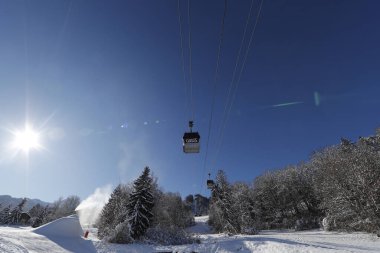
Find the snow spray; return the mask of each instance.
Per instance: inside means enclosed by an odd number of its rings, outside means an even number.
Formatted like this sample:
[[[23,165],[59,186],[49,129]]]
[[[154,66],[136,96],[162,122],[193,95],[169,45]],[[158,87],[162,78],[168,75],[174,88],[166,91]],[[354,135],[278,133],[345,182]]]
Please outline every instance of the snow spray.
[[[95,224],[99,216],[101,211],[106,203],[107,203],[110,196],[112,192],[112,185],[107,185],[96,189],[94,193],[81,202],[79,206],[75,210],[77,213],[82,227],[89,227]]]

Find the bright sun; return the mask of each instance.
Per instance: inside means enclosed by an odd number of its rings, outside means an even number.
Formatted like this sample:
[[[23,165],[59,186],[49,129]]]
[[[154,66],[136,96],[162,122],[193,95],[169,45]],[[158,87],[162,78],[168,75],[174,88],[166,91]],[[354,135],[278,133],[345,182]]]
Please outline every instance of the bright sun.
[[[15,139],[14,140],[12,144],[13,148],[27,152],[28,152],[32,149],[37,149],[41,147],[39,140],[39,133],[38,133],[28,126],[27,125],[23,131],[18,131],[14,132]]]

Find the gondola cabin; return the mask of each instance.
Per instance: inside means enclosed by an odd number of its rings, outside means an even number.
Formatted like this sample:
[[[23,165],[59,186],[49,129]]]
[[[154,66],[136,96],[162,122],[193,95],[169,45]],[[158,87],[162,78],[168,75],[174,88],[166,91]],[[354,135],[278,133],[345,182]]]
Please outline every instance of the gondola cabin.
[[[189,121],[189,124],[190,132],[185,132],[183,136],[183,152],[186,153],[199,153],[200,147],[200,136],[198,132],[194,132],[192,131],[193,125],[193,121]]]
[[[183,136],[183,152],[186,153],[199,153],[200,149],[200,136],[198,132],[185,132]]]
[[[207,179],[207,187],[208,189],[212,189],[214,186],[214,181],[209,179],[208,181]]]

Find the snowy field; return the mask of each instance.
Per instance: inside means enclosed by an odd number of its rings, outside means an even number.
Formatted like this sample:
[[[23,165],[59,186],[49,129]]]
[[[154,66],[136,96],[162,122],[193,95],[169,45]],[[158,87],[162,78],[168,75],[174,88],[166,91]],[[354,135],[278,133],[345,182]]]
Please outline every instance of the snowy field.
[[[200,238],[201,244],[186,245],[178,246],[157,246],[142,244],[120,245],[105,243],[97,239],[93,230],[88,239],[81,237],[83,231],[79,225],[78,219],[74,217],[66,217],[36,229],[28,227],[10,227],[0,226],[0,252],[9,252],[16,253],[20,252],[43,253],[49,252],[108,253],[120,253],[125,252],[134,253],[140,252],[144,253],[161,252],[181,252],[185,253],[196,252],[277,252],[285,253],[302,252],[308,252],[313,253],[322,252],[363,252],[367,253],[371,252],[376,253],[380,252],[380,238],[374,235],[363,233],[345,233],[327,232],[316,230],[299,232],[287,231],[262,231],[260,235],[250,236],[229,236],[221,234],[211,234],[207,224],[207,217],[196,217],[196,225],[188,230]]]

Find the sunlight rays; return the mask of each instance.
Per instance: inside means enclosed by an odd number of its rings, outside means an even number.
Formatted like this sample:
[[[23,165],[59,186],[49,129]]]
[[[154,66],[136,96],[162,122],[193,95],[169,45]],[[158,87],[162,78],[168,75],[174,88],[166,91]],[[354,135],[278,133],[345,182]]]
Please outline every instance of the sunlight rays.
[[[10,148],[17,151],[22,151],[28,154],[31,150],[37,150],[42,148],[40,141],[40,133],[35,130],[30,126],[26,124],[24,129],[23,130],[19,130],[11,131],[11,134],[12,132],[14,138],[11,144],[10,143]]]

